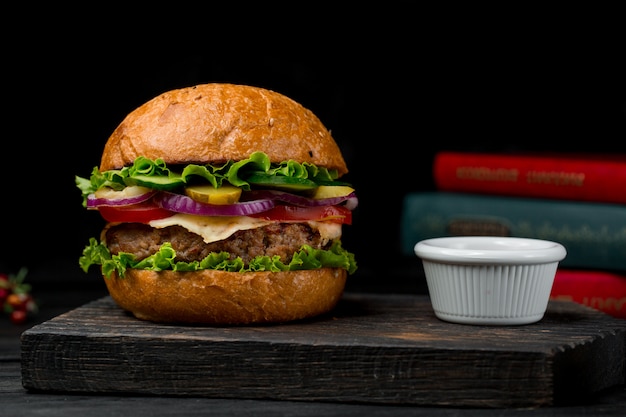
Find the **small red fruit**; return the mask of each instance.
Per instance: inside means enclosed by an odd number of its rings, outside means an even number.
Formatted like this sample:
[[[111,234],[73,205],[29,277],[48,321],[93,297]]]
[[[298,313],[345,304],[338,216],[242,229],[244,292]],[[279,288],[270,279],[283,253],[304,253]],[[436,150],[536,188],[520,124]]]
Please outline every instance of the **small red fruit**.
[[[21,324],[25,322],[27,318],[27,313],[25,310],[19,309],[17,310],[13,310],[10,315],[10,317],[11,321],[15,324]]]
[[[2,304],[8,296],[10,293],[10,291],[8,289],[0,287],[0,304]]]

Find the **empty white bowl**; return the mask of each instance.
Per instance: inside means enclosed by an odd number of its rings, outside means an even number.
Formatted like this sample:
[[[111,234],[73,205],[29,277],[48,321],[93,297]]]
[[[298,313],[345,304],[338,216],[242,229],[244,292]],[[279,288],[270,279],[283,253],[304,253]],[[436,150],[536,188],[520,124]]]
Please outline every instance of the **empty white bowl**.
[[[537,239],[510,237],[472,236],[434,238],[420,241],[414,247],[415,254],[422,260],[433,310],[438,318],[445,321],[466,324],[493,325],[516,325],[533,323],[542,319],[545,313],[558,264],[566,255],[566,249],[559,243]]]

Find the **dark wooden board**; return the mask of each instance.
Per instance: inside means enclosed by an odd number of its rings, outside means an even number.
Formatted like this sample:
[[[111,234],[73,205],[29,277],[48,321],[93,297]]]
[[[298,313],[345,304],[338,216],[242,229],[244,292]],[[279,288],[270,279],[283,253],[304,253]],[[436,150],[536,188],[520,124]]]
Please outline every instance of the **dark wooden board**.
[[[122,310],[107,296],[28,329],[21,336],[22,384],[27,390],[66,393],[112,393],[200,397],[475,407],[528,407],[577,403],[605,389],[625,382],[626,322],[572,302],[551,301],[545,316],[540,322],[521,326],[476,326],[447,323],[434,317],[428,296],[356,294],[347,293],[332,313],[305,321],[274,325],[232,327],[186,326],[139,321]]]

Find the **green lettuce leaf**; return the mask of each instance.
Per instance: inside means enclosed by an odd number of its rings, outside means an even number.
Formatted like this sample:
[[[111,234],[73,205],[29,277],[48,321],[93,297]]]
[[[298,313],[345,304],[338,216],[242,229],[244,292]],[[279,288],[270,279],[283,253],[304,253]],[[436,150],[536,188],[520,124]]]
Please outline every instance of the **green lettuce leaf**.
[[[187,165],[180,171],[176,171],[170,167],[161,159],[152,160],[141,156],[134,161],[133,165],[117,170],[112,170],[100,172],[97,166],[93,168],[89,179],[77,176],[75,178],[76,186],[81,190],[83,201],[83,206],[86,207],[87,196],[103,187],[109,187],[115,190],[120,190],[128,186],[136,185],[139,178],[154,177],[159,177],[159,184],[167,184],[168,179],[173,183],[187,184],[207,182],[218,188],[225,181],[246,191],[250,191],[251,185],[245,180],[253,174],[262,173],[268,175],[308,179],[319,185],[350,185],[346,183],[336,181],[338,177],[338,170],[331,170],[308,163],[300,163],[293,160],[284,161],[280,163],[271,163],[268,156],[262,152],[253,152],[248,159],[235,162],[231,161],[219,166],[208,164],[204,165],[192,164]]]
[[[103,273],[108,279],[115,270],[120,277],[124,277],[127,268],[158,271],[171,270],[183,272],[207,269],[220,270],[229,272],[282,271],[308,270],[326,267],[346,269],[350,275],[356,271],[357,267],[354,255],[344,249],[339,241],[334,242],[329,250],[317,250],[305,244],[294,256],[289,264],[282,263],[279,257],[258,256],[246,266],[240,257],[231,260],[228,252],[211,253],[201,261],[187,262],[176,261],[176,254],[170,243],[164,243],[158,252],[142,260],[136,260],[133,254],[127,253],[111,254],[106,246],[92,237],[79,260],[80,265],[84,272],[88,271],[91,266],[100,265]]]

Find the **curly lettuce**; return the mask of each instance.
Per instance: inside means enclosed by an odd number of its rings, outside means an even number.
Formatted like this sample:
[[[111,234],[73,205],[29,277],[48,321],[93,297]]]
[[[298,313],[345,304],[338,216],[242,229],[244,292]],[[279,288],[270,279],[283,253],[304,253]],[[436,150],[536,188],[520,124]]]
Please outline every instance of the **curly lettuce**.
[[[306,162],[300,163],[293,160],[284,161],[280,163],[271,163],[268,156],[262,152],[253,152],[248,159],[237,161],[229,161],[222,165],[217,166],[209,164],[204,165],[194,164],[185,165],[179,172],[168,166],[162,159],[154,160],[141,156],[134,161],[133,165],[117,170],[112,170],[101,172],[94,166],[89,179],[77,176],[75,178],[76,186],[81,190],[83,201],[83,206],[86,207],[87,196],[101,188],[106,187],[116,190],[121,190],[127,186],[138,185],[147,186],[161,189],[174,190],[192,183],[207,182],[218,188],[225,181],[246,191],[251,190],[251,184],[248,180],[254,176],[273,177],[284,177],[311,181],[312,185],[336,185],[347,184],[336,181],[339,173],[335,169],[331,170]]]
[[[231,260],[229,252],[213,252],[200,261],[188,262],[176,261],[176,254],[170,243],[165,242],[157,253],[138,261],[132,253],[120,253],[113,256],[107,247],[94,238],[90,238],[89,244],[84,250],[78,262],[85,273],[94,265],[100,265],[103,275],[110,279],[113,272],[117,272],[118,276],[123,278],[127,269],[143,269],[157,271],[170,270],[182,272],[208,269],[232,272],[245,272],[268,271],[275,272],[317,269],[326,267],[346,269],[350,275],[356,271],[357,267],[354,255],[343,248],[340,241],[335,241],[329,250],[318,250],[304,244],[299,251],[294,254],[291,261],[287,264],[283,263],[278,256],[257,256],[246,266],[240,256]]]

